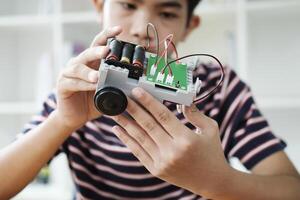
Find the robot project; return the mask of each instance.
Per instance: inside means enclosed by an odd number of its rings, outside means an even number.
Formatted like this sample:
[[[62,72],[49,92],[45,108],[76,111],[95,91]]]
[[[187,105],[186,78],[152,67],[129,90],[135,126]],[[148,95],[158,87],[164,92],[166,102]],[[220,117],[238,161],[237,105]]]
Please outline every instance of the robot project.
[[[212,94],[221,84],[224,78],[224,70],[222,65],[216,57],[208,54],[193,54],[178,58],[178,54],[175,46],[172,41],[173,35],[168,35],[163,41],[165,48],[163,52],[159,55],[159,48],[160,44],[158,39],[158,35],[154,25],[149,23],[147,27],[147,32],[148,36],[150,27],[154,30],[156,41],[156,53],[152,53],[148,51],[150,44],[150,40],[148,40],[148,46],[146,47],[112,38],[108,40],[110,52],[106,58],[101,61],[99,69],[99,77],[96,91],[94,97],[94,102],[96,109],[106,115],[112,116],[121,114],[126,110],[127,104],[127,96],[131,97],[131,92],[133,88],[140,87],[144,89],[161,102],[167,101],[189,106],[196,101],[198,102]],[[215,59],[220,66],[222,73],[220,80],[214,89],[202,96],[197,98],[201,88],[201,80],[197,79],[193,82],[193,72],[197,66],[199,60],[186,59],[194,56],[207,56]],[[168,54],[171,50],[175,55],[175,59],[171,59]],[[185,58],[185,62],[180,62]]]

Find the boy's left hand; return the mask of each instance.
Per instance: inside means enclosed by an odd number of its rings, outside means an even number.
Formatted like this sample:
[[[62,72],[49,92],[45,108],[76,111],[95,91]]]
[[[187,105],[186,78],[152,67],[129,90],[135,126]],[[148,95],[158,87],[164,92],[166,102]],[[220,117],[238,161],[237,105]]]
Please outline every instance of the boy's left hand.
[[[227,163],[221,145],[218,124],[212,119],[199,112],[196,106],[184,107],[184,115],[193,125],[201,130],[201,134],[197,134],[186,126],[166,107],[141,88],[135,88],[132,93],[139,105],[128,97],[128,103],[127,112],[132,116],[134,120],[128,118],[122,115],[111,117],[122,127],[116,126],[112,128],[114,132],[150,172],[153,175],[173,184],[199,194],[214,190],[221,186],[225,183],[231,168]]]

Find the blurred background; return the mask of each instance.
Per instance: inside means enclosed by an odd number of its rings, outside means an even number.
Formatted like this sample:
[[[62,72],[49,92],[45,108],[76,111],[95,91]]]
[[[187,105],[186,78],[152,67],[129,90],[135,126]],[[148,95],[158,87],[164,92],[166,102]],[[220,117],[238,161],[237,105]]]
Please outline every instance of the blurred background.
[[[223,63],[234,68],[241,78],[251,86],[257,102],[263,113],[268,119],[274,132],[288,143],[286,151],[296,166],[300,171],[300,134],[299,130],[300,112],[300,0],[204,0],[195,11],[202,17],[202,24],[183,45],[178,46],[180,55],[195,53],[210,53],[219,58]],[[97,15],[90,0],[0,0],[0,7],[0,120],[0,149],[14,140],[16,134],[20,132],[24,124],[40,109],[42,101],[54,86],[57,75],[70,57],[76,55],[88,46],[94,37],[100,30],[97,20]],[[65,156],[61,155],[52,162],[49,168],[44,168],[35,181],[14,198],[20,200],[45,199],[72,199],[73,187]],[[234,158],[232,162],[235,167],[242,168]]]

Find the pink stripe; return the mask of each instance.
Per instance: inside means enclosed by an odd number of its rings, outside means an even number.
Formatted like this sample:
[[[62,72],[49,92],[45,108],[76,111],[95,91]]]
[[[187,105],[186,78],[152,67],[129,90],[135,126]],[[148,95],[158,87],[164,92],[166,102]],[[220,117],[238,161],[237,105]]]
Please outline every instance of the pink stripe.
[[[196,197],[196,195],[195,194],[191,194],[191,195],[183,197],[184,198],[180,198],[180,200],[190,200]]]
[[[84,125],[86,126],[90,129],[96,132],[99,132],[100,131],[98,127],[93,123],[90,121],[89,121]]]
[[[116,176],[123,177],[121,178],[134,179],[138,179],[138,180],[142,179],[153,178],[153,174],[152,176],[149,172],[149,174],[130,174],[117,171],[114,169],[107,166],[101,165],[97,163],[93,160],[86,157],[80,150],[73,146],[69,145],[69,149],[72,153],[76,154],[82,158],[85,162],[91,165],[92,165],[100,171],[103,171],[108,172]]]
[[[104,130],[103,128],[101,131],[100,127],[95,124],[96,123],[91,122],[87,122],[85,125],[90,129],[102,135],[100,136],[105,139],[107,141],[108,141],[119,144],[123,144],[120,140],[115,137],[111,136],[106,136],[103,132],[102,134],[102,130]],[[111,128],[109,130],[105,130],[111,133],[112,135],[114,134],[111,129],[113,127],[108,126]]]
[[[232,103],[229,108],[221,125],[220,129],[220,133],[223,133],[227,124],[229,120],[232,116],[232,115],[237,108],[242,98],[245,94],[246,93],[246,89],[244,89],[239,95]],[[222,146],[224,150],[226,146],[229,136],[230,131],[226,131],[226,134],[224,134],[224,139],[223,137]]]
[[[205,112],[213,108],[215,104],[215,102],[211,102],[207,104],[206,104],[203,109]]]
[[[109,197],[107,198],[121,199],[125,200],[138,199],[142,199],[140,198],[127,198],[103,191],[90,184],[80,180],[74,173],[73,176],[73,177],[76,183],[81,186],[89,189],[102,196]],[[158,198],[142,198],[145,200],[160,200],[176,196],[177,196],[184,192],[183,191],[182,189],[176,191],[165,195]]]
[[[245,163],[254,156],[263,150],[269,147],[269,146],[273,146],[272,145],[280,143],[280,140],[277,138],[275,138],[265,143],[254,149],[244,156],[241,160],[242,163]]]
[[[88,148],[90,153],[94,155],[95,156],[101,157],[102,158],[108,162],[116,165],[128,166],[139,167],[144,166],[138,161],[125,161],[116,159],[108,156],[102,152],[98,150],[96,150],[89,146]],[[77,141],[81,144],[84,143],[80,140]],[[127,153],[130,154],[132,153]],[[73,138],[73,135],[72,136]]]
[[[198,104],[202,102],[202,100],[198,99],[203,96],[204,96],[214,88],[212,87],[216,87],[214,86],[211,87],[206,90],[208,91],[202,94],[201,93],[201,97],[199,94],[196,98],[197,99],[194,103],[194,104]],[[215,101],[220,100],[221,100],[221,96],[222,97],[220,93],[216,93],[213,97],[213,98]]]
[[[104,196],[109,198],[118,199],[124,199],[124,197],[118,196],[101,190],[97,188],[91,184],[88,183],[80,180],[80,178],[79,180],[75,174],[73,174],[73,177],[76,183],[76,184],[80,185],[80,186],[91,190],[101,196]]]
[[[48,98],[46,101],[46,104],[53,109],[55,109],[57,106],[55,102],[51,99]]]
[[[170,184],[166,182],[161,183],[156,185],[140,187],[135,187],[122,184],[114,182],[98,176],[94,175],[85,168],[82,166],[72,161],[71,162],[72,166],[76,169],[85,172],[88,176],[96,181],[102,182],[112,187],[117,188],[122,190],[135,191],[152,191],[164,188],[165,187],[170,186]]]
[[[209,116],[212,116],[210,117],[217,115],[219,112],[219,108],[215,108],[211,110],[209,114]]]
[[[234,78],[229,85],[226,92],[225,98],[228,97],[228,96],[237,85],[240,81],[238,77],[234,77]]]
[[[108,132],[112,133],[112,129],[111,131],[112,127],[113,126],[110,126],[104,123],[99,122],[95,122],[96,126]]]
[[[262,116],[259,117],[251,118],[247,121],[247,123],[245,124],[250,125],[255,124],[260,122],[264,122],[265,120],[266,119]]]
[[[90,153],[96,156],[101,157],[111,163],[117,165],[127,166],[134,167],[139,167],[144,166],[138,161],[128,161],[118,160],[107,156],[102,152],[97,150],[91,149],[90,148]]]
[[[177,196],[183,193],[185,191],[182,189],[180,189],[174,192],[172,192],[168,194],[162,196],[158,198],[155,199],[161,200],[166,199]]]
[[[131,153],[131,152],[127,147],[115,146],[106,144],[102,142],[89,133],[88,132],[84,132],[86,139],[87,139],[92,142],[96,145],[108,151],[122,153]],[[77,139],[79,140],[77,141],[81,141],[80,136],[79,137],[78,133],[75,133],[71,135],[73,136]]]
[[[235,146],[229,153],[230,156],[234,155],[240,148],[253,139],[257,137],[267,133],[271,131],[270,127],[266,127],[264,128],[259,130],[248,135],[236,144]]]
[[[251,96],[251,93],[247,92],[247,90],[245,87],[244,89],[235,99],[230,106],[222,123],[220,131],[223,132],[227,124],[232,117],[232,113],[235,111],[237,112]]]
[[[234,137],[237,138],[245,133],[245,129],[244,128],[239,130],[235,133]]]
[[[219,70],[214,72],[209,73],[207,80],[212,80],[213,79],[221,76],[221,72]]]
[[[252,104],[249,110],[245,116],[245,119],[249,119],[255,110],[257,109],[256,104]]]
[[[227,145],[227,144],[229,137],[232,127],[233,123],[230,123],[228,127],[225,132],[224,137],[224,141],[223,139],[222,144],[223,150],[225,150],[225,148]],[[237,105],[236,112],[238,112],[247,100],[251,97],[251,93],[249,92],[247,92],[244,97],[242,101],[238,104],[240,105]]]

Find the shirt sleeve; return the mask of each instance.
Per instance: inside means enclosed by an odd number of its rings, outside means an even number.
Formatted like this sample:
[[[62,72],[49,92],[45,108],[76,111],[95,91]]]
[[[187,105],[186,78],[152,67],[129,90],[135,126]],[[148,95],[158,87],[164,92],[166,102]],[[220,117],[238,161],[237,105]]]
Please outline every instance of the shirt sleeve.
[[[258,163],[270,155],[282,150],[286,147],[286,142],[275,136],[266,119],[257,107],[250,89],[246,84],[241,81],[233,71],[229,71],[229,79],[225,94],[225,99],[222,103],[222,110],[226,112],[222,116],[222,122],[220,127],[222,140],[222,145],[226,158],[234,157],[238,158],[247,169],[251,169]]]
[[[55,93],[51,93],[44,102],[43,102],[41,111],[32,117],[30,121],[24,125],[24,126],[21,132],[17,135],[16,139],[18,139],[22,137],[31,130],[35,129],[38,126],[45,121],[52,111],[53,112],[56,108],[56,100]],[[63,150],[62,145],[56,152],[54,156],[53,157],[57,156]],[[51,158],[48,163],[50,163],[50,161],[54,158]]]

